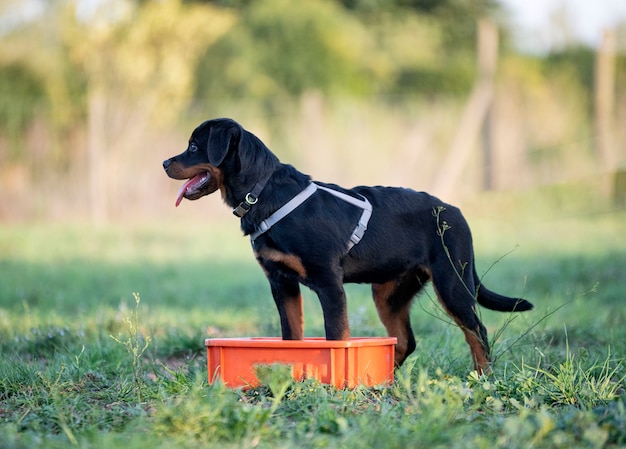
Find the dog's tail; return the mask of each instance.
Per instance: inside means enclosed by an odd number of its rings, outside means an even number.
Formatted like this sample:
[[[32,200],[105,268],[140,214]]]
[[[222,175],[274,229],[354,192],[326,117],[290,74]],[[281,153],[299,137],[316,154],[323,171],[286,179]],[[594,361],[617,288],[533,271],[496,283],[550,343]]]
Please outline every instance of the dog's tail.
[[[483,285],[481,284],[478,289],[477,298],[478,303],[482,306],[492,310],[504,312],[518,312],[527,311],[533,309],[533,304],[526,300],[521,298],[514,298],[503,296],[488,289]]]

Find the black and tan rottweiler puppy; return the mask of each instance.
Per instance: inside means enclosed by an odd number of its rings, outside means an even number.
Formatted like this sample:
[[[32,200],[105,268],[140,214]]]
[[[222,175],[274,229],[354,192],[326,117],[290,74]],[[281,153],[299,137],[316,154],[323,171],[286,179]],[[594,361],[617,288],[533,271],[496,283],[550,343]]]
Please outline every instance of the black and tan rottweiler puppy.
[[[186,151],[163,162],[168,177],[186,181],[180,190],[176,205],[184,198],[194,200],[219,190],[224,201],[240,219],[242,232],[250,236],[255,257],[267,276],[280,318],[283,339],[301,339],[305,336],[300,283],[317,293],[323,311],[326,338],[330,340],[347,340],[350,336],[344,283],[371,283],[374,302],[381,320],[390,336],[396,337],[395,362],[399,367],[415,349],[416,344],[410,321],[410,308],[413,299],[430,280],[441,304],[464,333],[470,348],[474,369],[481,373],[489,370],[490,354],[487,333],[475,310],[476,303],[493,310],[509,312],[530,310],[533,306],[526,300],[506,297],[491,291],[481,284],[476,272],[471,233],[466,221],[458,209],[426,193],[403,188],[361,186],[350,189],[315,181],[290,165],[282,163],[257,137],[229,118],[205,121],[192,132]]]

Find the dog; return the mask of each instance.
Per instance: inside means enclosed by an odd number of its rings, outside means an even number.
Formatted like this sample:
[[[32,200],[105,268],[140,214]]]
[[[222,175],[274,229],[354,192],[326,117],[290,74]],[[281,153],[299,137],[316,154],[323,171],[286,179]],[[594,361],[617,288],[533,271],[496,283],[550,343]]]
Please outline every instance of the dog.
[[[403,188],[361,186],[348,189],[336,185],[314,181],[291,165],[282,163],[256,136],[231,119],[212,119],[201,124],[192,132],[186,151],[163,162],[164,171],[171,178],[185,181],[178,194],[176,206],[184,199],[194,200],[219,190],[223,200],[240,219],[242,234],[250,236],[255,257],[267,277],[280,318],[282,338],[286,340],[304,339],[303,307],[300,284],[307,286],[317,294],[323,311],[326,340],[348,340],[350,335],[344,283],[370,283],[377,312],[389,335],[397,338],[394,364],[399,367],[417,347],[410,320],[410,308],[414,298],[430,280],[439,301],[447,313],[463,332],[470,349],[473,368],[480,374],[490,372],[490,351],[487,332],[476,313],[475,302],[489,309],[506,312],[531,310],[533,305],[525,299],[515,299],[492,292],[481,284],[476,272],[470,229],[460,210],[426,193]]]

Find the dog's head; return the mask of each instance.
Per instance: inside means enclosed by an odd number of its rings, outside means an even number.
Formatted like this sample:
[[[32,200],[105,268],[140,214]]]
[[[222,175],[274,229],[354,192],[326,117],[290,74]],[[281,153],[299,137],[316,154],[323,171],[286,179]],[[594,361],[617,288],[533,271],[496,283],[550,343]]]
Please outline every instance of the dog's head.
[[[235,121],[228,119],[215,119],[204,122],[193,131],[186,150],[180,154],[164,161],[163,166],[168,176],[174,179],[187,180],[179,191],[176,203],[177,207],[183,199],[194,200],[220,190],[224,199],[229,203],[229,196],[237,197],[239,192],[227,192],[229,186],[241,185],[244,191],[247,183],[257,181],[254,177],[262,176],[269,165],[275,165],[279,160],[253,135],[245,130]]]

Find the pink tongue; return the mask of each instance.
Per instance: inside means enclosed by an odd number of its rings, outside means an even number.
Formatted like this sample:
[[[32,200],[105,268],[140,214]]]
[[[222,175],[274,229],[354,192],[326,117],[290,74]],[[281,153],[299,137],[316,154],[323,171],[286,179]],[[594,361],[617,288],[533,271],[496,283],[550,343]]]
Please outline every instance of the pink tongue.
[[[189,186],[200,181],[204,178],[205,178],[207,174],[205,173],[201,173],[192,178],[191,178],[185,182],[179,190],[175,206],[178,207],[182,200]]]

